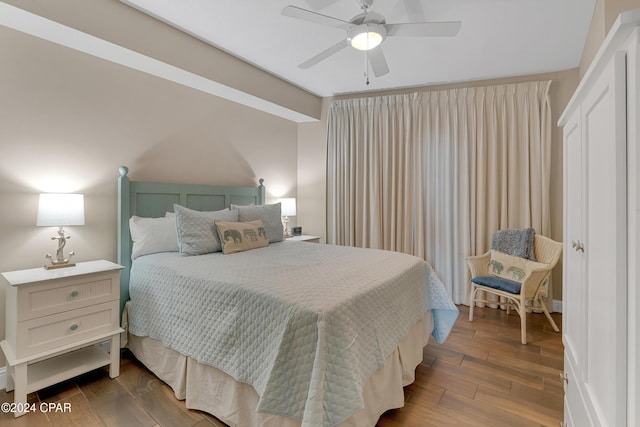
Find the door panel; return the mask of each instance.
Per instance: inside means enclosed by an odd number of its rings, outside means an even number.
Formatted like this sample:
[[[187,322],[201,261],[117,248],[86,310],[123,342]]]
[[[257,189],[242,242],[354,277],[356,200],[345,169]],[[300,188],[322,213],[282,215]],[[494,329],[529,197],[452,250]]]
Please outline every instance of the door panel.
[[[564,236],[565,240],[563,298],[563,342],[565,346],[565,422],[576,425],[619,426],[626,424],[627,280],[626,108],[625,53],[618,52],[590,88],[584,99],[564,126]]]
[[[615,426],[625,424],[626,414],[626,194],[625,58],[624,54],[618,53],[605,69],[582,104],[582,135],[586,150],[587,185],[586,202],[586,234],[584,239],[586,262],[586,290],[583,303],[586,310],[586,322],[583,326],[586,352],[578,367],[577,375],[582,376],[583,392],[587,405],[596,424]]]
[[[579,365],[583,354],[585,353],[583,333],[583,326],[586,320],[583,294],[586,288],[584,282],[584,254],[574,249],[573,244],[583,243],[585,232],[583,226],[583,216],[585,212],[584,200],[585,182],[584,165],[582,156],[583,146],[581,131],[580,109],[577,109],[573,116],[564,127],[564,142],[565,206],[564,233],[565,249],[563,253],[564,258],[563,299],[563,340],[566,355],[574,365]]]

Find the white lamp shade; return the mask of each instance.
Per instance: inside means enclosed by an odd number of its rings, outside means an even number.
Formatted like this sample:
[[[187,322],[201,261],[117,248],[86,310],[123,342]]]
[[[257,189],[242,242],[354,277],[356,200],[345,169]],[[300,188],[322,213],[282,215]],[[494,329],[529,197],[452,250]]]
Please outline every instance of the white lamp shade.
[[[60,227],[64,226],[85,225],[84,212],[84,198],[83,194],[40,193],[37,220],[37,226],[56,226]]]
[[[281,215],[284,216],[296,216],[296,199],[294,198],[281,198],[277,200],[281,203]]]

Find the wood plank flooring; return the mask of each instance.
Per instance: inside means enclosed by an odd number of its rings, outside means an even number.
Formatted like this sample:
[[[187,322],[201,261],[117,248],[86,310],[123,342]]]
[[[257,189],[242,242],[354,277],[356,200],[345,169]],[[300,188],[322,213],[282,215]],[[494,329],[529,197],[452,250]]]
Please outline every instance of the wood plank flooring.
[[[502,310],[474,309],[474,322],[468,321],[468,306],[459,306],[460,314],[452,332],[445,343],[441,345],[432,340],[425,349],[423,363],[417,367],[415,382],[405,388],[405,407],[387,412],[378,423],[378,427],[405,426],[506,426],[558,426],[563,419],[563,386],[560,376],[563,370],[563,349],[560,333],[555,333],[543,314],[527,314],[527,346],[520,343],[519,316],[512,312],[509,316]],[[558,326],[562,324],[561,314],[552,314]]]
[[[528,345],[520,344],[519,316],[513,313],[507,316],[504,311],[489,309],[475,309],[475,322],[468,322],[468,307],[459,305],[460,315],[448,340],[442,346],[433,340],[424,350],[424,360],[416,371],[416,381],[405,389],[405,407],[386,412],[378,422],[378,427],[484,426],[558,426],[563,418],[563,387],[559,376],[563,369],[563,350],[560,334],[554,332],[542,314],[528,314]],[[37,411],[16,419],[10,414],[0,413],[0,425],[8,427],[71,426],[106,426],[147,427],[160,426],[197,427],[226,426],[213,416],[186,408],[183,402],[176,399],[171,389],[159,380],[125,350],[122,357],[120,376],[114,380],[109,379],[107,369],[101,369],[29,395],[30,402],[71,403],[71,412],[61,413]],[[0,402],[12,402],[13,394],[0,389]],[[561,315],[553,314],[557,324],[561,326]]]

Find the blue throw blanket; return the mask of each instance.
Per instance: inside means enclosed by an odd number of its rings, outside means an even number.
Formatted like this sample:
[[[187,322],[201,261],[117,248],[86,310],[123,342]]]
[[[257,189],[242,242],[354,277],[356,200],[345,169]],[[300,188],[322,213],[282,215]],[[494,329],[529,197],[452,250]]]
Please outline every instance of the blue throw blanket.
[[[493,236],[491,248],[506,254],[523,258],[535,261],[534,244],[534,240],[535,230],[532,228],[525,228],[521,229],[508,229],[496,231]]]

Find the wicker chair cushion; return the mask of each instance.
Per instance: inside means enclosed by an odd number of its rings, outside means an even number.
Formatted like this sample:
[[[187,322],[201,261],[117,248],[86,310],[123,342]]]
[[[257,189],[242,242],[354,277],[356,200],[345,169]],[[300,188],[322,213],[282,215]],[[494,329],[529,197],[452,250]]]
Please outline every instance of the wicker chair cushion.
[[[478,285],[495,289],[499,290],[513,294],[520,294],[521,287],[521,283],[508,279],[500,277],[494,276],[478,276],[471,279],[472,282]]]

